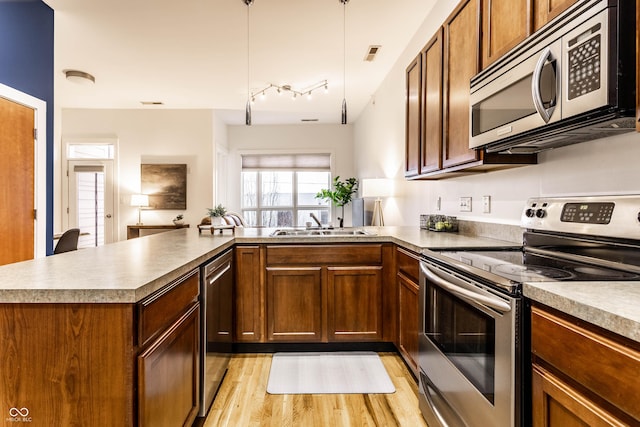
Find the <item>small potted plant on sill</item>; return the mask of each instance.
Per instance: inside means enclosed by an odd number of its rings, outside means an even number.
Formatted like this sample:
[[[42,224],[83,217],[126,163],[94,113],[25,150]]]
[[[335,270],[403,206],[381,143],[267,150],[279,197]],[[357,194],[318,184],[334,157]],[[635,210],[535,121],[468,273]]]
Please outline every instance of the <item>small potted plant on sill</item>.
[[[357,179],[353,177],[349,178],[344,181],[341,181],[339,175],[334,178],[333,186],[336,190],[323,189],[318,192],[315,197],[316,199],[330,200],[335,205],[342,208],[341,217],[338,217],[340,229],[344,226],[344,206],[351,202],[354,193],[356,193],[358,188],[358,183]]]
[[[211,226],[221,225],[225,225],[225,222],[223,218],[227,211],[225,207],[221,203],[213,208],[207,208],[208,213],[211,218]]]
[[[180,226],[178,225],[184,225],[184,218],[183,214],[178,214],[173,220],[174,225]]]

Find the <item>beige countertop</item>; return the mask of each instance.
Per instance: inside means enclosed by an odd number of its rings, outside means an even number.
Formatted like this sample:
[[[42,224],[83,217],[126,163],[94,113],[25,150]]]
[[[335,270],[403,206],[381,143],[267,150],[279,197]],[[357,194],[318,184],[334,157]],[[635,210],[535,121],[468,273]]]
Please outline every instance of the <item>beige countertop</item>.
[[[524,283],[523,292],[526,297],[580,319],[636,341],[640,342],[640,282],[634,281],[626,282],[564,282]]]
[[[0,302],[11,303],[136,303],[169,282],[192,270],[236,243],[311,243],[392,242],[419,253],[426,249],[515,246],[514,243],[479,237],[471,237],[453,233],[431,232],[414,227],[365,227],[376,236],[269,237],[273,229],[236,228],[235,235],[226,230],[221,234],[198,233],[197,228],[181,229],[105,245],[100,247],[75,251],[0,267]]]

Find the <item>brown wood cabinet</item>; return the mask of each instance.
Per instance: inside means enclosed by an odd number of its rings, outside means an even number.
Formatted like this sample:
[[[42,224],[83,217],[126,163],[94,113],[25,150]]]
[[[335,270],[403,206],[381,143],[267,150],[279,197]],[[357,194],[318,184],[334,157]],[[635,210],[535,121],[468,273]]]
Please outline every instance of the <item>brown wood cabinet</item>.
[[[267,267],[267,306],[266,310],[267,316],[267,341],[314,341],[318,342],[322,340],[322,320],[321,309],[323,304],[322,291],[321,267],[292,267],[282,268]]]
[[[478,0],[463,0],[444,24],[444,93],[443,97],[444,129],[443,167],[451,167],[481,159],[481,151],[474,150],[469,148],[469,112],[470,80],[479,70],[479,13]]]
[[[421,155],[421,116],[422,92],[422,58],[419,54],[406,69],[406,100],[405,147],[406,156],[405,159],[405,177],[409,177],[419,175],[420,171],[419,167]]]
[[[533,427],[595,426],[611,426],[638,425],[640,421],[640,384],[637,380],[640,376],[640,344],[602,329],[543,306],[532,307],[531,324],[532,335],[531,342],[533,358],[532,389]]]
[[[265,336],[264,317],[265,296],[263,275],[264,265],[261,247],[257,245],[251,246],[236,246],[235,253],[235,342],[263,342]]]
[[[401,248],[397,248],[396,253],[396,262],[398,294],[398,309],[399,329],[397,347],[400,353],[416,378],[418,378],[418,336],[419,314],[419,259],[417,255]]]
[[[579,0],[533,0],[534,14],[533,29],[536,31],[563,12]]]
[[[28,409],[28,415],[6,423],[11,425],[27,422],[31,425],[97,426],[170,425],[191,425],[197,413],[199,346],[199,270],[196,269],[162,288],[139,303],[60,303],[0,304],[0,358],[3,362],[0,366],[0,392],[4,417],[10,417],[12,407]]]
[[[481,45],[482,55],[482,68],[485,68],[531,34],[531,0],[483,0],[482,13],[482,41]]]
[[[395,299],[391,296],[391,301],[383,303],[384,296],[389,294],[384,278],[384,260],[391,257],[390,245],[370,244],[309,245],[266,245],[265,250],[266,292],[265,314],[267,341],[294,342],[371,341],[394,340],[393,333],[384,327],[385,321],[396,314],[395,309],[385,310],[388,304],[394,304]],[[391,293],[396,286],[390,285]]]
[[[502,155],[469,148],[470,125],[469,120],[470,80],[480,70],[481,36],[480,8],[482,0],[462,0],[458,6],[407,69],[406,106],[406,178],[411,179],[440,179],[537,163],[536,154],[522,155]],[[506,0],[498,0],[495,7],[490,1],[486,7],[493,20],[487,24],[491,26],[491,36],[492,62],[499,53],[505,51],[517,43],[519,36],[512,36],[513,28],[502,28],[510,19],[504,20],[501,13],[513,6]],[[417,97],[415,91],[422,91]]]
[[[421,95],[423,101],[421,142],[420,147],[420,174],[437,171],[442,168],[443,141],[442,136],[442,100],[443,82],[442,78],[443,66],[443,37],[441,28],[427,44],[421,53],[423,82],[424,89]]]
[[[327,267],[327,332],[329,341],[379,341],[383,339],[382,328],[382,266],[363,266],[359,267]]]
[[[191,425],[196,418],[199,407],[199,390],[200,308],[198,299],[200,283],[199,269],[196,269],[143,300],[138,305],[140,353],[137,358],[138,426],[162,426]]]

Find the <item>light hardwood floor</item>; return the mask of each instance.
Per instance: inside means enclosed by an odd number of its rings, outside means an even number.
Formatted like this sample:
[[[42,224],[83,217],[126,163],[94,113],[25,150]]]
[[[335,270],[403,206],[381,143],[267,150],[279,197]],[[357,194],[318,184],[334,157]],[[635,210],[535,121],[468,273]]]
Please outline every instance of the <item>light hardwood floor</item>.
[[[266,392],[272,354],[236,354],[231,360],[228,371],[204,424],[205,427],[283,426],[353,427],[376,426],[380,427],[401,426],[426,426],[418,407],[416,383],[399,356],[393,353],[379,353],[384,365],[396,388],[396,392],[392,394],[336,394],[314,395],[271,395]]]

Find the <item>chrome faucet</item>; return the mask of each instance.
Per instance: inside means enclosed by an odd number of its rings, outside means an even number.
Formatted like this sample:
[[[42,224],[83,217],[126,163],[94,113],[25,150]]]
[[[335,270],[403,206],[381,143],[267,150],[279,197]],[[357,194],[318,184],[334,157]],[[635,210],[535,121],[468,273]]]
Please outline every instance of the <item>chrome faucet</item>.
[[[322,228],[322,225],[320,221],[317,217],[312,211],[309,216],[317,223],[320,228]]]

